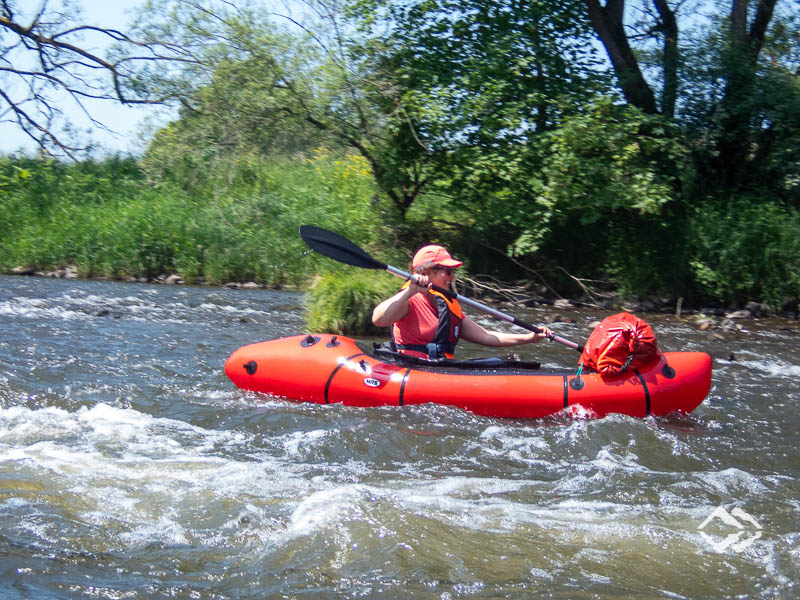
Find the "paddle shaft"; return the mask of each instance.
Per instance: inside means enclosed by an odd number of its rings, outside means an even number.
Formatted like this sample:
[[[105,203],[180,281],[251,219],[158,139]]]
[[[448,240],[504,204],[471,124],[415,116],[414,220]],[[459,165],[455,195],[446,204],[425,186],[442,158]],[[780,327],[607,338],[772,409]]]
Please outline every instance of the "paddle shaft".
[[[497,318],[508,322],[520,327],[536,333],[542,333],[541,329],[535,326],[503,312],[486,305],[473,299],[462,296],[439,286],[432,285],[433,289],[449,297],[453,297],[461,303],[465,304],[487,313]],[[408,273],[390,265],[385,265],[385,270],[390,273],[399,277],[416,281],[416,277]],[[551,339],[579,352],[583,352],[583,347],[569,340],[554,335]]]
[[[352,242],[338,234],[322,228],[310,225],[302,225],[299,229],[302,238],[310,248],[319,253],[342,263],[362,268],[378,270],[384,270],[399,277],[417,282],[417,278],[406,272],[382,262],[378,261]],[[507,322],[536,333],[542,333],[541,329],[507,314],[476,301],[454,293],[438,286],[432,286],[435,290],[443,294]],[[566,339],[555,335],[549,338],[579,352],[583,352],[583,347]]]

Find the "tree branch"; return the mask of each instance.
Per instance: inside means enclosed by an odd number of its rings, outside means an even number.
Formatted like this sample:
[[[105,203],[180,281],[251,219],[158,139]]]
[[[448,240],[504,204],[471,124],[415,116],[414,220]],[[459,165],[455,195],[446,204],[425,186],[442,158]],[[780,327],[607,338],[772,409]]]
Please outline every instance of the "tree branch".
[[[624,29],[624,0],[607,0],[605,7],[597,0],[584,0],[592,25],[604,46],[610,59],[620,85],[627,101],[647,113],[654,114],[658,113],[658,109],[653,92],[644,78],[635,55],[631,48]]]
[[[92,117],[82,99],[116,101],[126,105],[163,103],[167,96],[141,92],[134,84],[137,67],[158,61],[196,62],[183,48],[157,41],[145,42],[134,39],[120,30],[72,22],[65,14],[47,11],[47,2],[41,2],[30,24],[23,24],[16,19],[10,3],[4,0],[0,5],[0,30],[4,43],[0,50],[0,113],[16,115],[11,120],[46,152],[59,151],[74,159],[74,152],[89,149],[66,142],[66,135],[58,129],[59,122],[66,122],[67,108],[60,93],[72,100],[93,126],[109,129]],[[115,60],[109,59],[72,39],[86,33],[100,35],[117,44],[126,54]],[[26,96],[16,93],[20,80],[27,91]]]

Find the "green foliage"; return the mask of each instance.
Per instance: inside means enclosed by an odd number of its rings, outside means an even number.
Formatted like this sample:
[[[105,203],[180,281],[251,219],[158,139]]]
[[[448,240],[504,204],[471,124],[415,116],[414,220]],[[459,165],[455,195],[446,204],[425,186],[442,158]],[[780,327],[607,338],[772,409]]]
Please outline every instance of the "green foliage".
[[[360,0],[352,4],[364,20],[364,27],[381,36],[387,21],[391,23],[388,59],[400,74],[405,89],[404,106],[419,124],[418,129],[429,147],[453,149],[478,145],[486,149],[515,140],[526,139],[531,132],[552,127],[562,115],[591,95],[604,80],[599,71],[596,48],[589,43],[591,29],[582,3],[573,0],[524,3],[490,0],[445,0],[438,2],[399,3],[388,0]],[[376,10],[382,11],[381,19],[369,19]]]
[[[583,112],[564,119],[562,125],[545,135],[536,155],[519,162],[537,174],[525,177],[523,169],[506,194],[496,191],[485,204],[480,219],[500,223],[511,215],[518,233],[509,245],[512,255],[539,258],[581,277],[611,280],[626,294],[641,294],[659,291],[679,294],[685,276],[681,235],[685,225],[686,186],[691,186],[692,174],[689,154],[671,125],[659,117],[647,115],[630,106],[616,104],[609,98],[600,98]]]
[[[303,284],[323,267],[334,280],[344,268],[306,251],[296,232],[300,223],[313,223],[338,231],[383,258],[404,263],[413,247],[432,241],[444,242],[476,271],[508,278],[527,276],[517,265],[544,271],[562,294],[578,293],[569,275],[604,281],[627,295],[657,292],[735,302],[797,293],[797,210],[800,205],[800,111],[798,19],[792,3],[759,3],[733,28],[729,12],[701,27],[687,23],[688,5],[675,6],[676,24],[664,2],[639,12],[633,24],[628,11],[614,14],[635,52],[626,60],[638,62],[655,92],[661,88],[663,117],[621,103],[612,65],[600,62],[586,2],[453,0],[400,3],[383,0],[353,0],[333,5],[310,0],[318,19],[278,24],[257,4],[153,0],[146,5],[139,34],[185,51],[183,69],[141,71],[136,85],[157,95],[181,99],[181,117],[157,133],[141,162],[121,159],[74,164],[0,160],[0,267],[78,265],[83,275],[154,277],[175,270],[189,280],[252,280],[274,286]],[[345,305],[362,299],[330,288],[341,300],[329,327],[344,327]],[[680,55],[660,46],[677,27]],[[760,38],[754,17],[767,26]]]
[[[698,178],[698,199],[710,196],[730,197],[744,195],[759,197],[772,196],[773,202],[797,206],[800,198],[800,164],[796,158],[800,153],[800,81],[797,75],[800,64],[800,23],[796,2],[777,1],[763,38],[754,38],[755,22],[748,27],[733,27],[730,12],[722,10],[704,27],[686,28],[686,39],[681,57],[682,90],[676,120],[691,141]],[[760,12],[771,3],[761,2],[748,13],[748,18],[755,19],[756,7]]]
[[[378,188],[391,200],[396,211],[403,214],[418,193],[425,166],[421,147],[407,143],[413,138],[406,113],[397,107],[401,91],[390,68],[376,66],[375,54],[347,22],[343,6],[323,6],[315,2],[309,2],[316,19],[306,14],[300,27],[276,26],[274,12],[262,10],[258,5],[240,9],[229,2],[214,2],[202,10],[192,10],[193,4],[167,0],[154,0],[143,15],[142,35],[154,29],[178,47],[192,47],[199,62],[188,61],[184,71],[171,70],[153,75],[150,85],[179,100],[183,108],[179,120],[158,133],[146,161],[146,170],[181,178],[191,185],[204,184],[203,165],[249,153],[265,156],[275,153],[284,156],[308,152],[319,145],[338,151],[346,148],[363,156]],[[382,46],[376,39],[372,48]]]
[[[542,171],[545,182],[537,201],[548,221],[555,214],[567,210],[580,213],[580,222],[590,224],[619,211],[653,215],[660,214],[666,204],[672,201],[682,177],[687,171],[688,152],[680,143],[671,125],[658,117],[648,116],[632,106],[615,105],[610,98],[602,98],[589,107],[586,113],[567,118],[561,126],[548,135],[547,152]]]
[[[157,132],[145,156],[144,165],[147,170],[159,176],[167,175],[189,187],[205,180],[206,168],[210,163],[250,154],[288,156],[306,153],[321,145],[336,146],[335,136],[314,129],[303,119],[310,113],[321,111],[327,102],[322,76],[324,59],[315,45],[290,36],[251,13],[243,13],[237,17],[207,23],[210,31],[200,30],[208,39],[208,81],[204,78],[189,91],[180,90],[185,105],[179,119]],[[224,43],[212,43],[213,31],[224,36]],[[184,34],[197,36],[198,32],[189,31]]]
[[[524,3],[475,0],[399,3],[386,0],[359,0],[351,4],[370,40],[379,79],[386,86],[400,87],[392,109],[406,121],[393,121],[387,132],[393,146],[382,151],[391,153],[394,164],[423,164],[418,180],[424,181],[423,193],[435,192],[452,196],[458,203],[475,211],[484,209],[486,198],[498,191],[523,184],[531,176],[530,154],[540,134],[554,127],[610,82],[600,67],[596,46],[590,43],[590,26],[581,1]]]
[[[398,279],[383,274],[351,268],[343,273],[325,273],[317,278],[308,293],[306,326],[309,331],[357,335],[385,335],[386,330],[377,328],[372,324],[371,316],[373,309],[382,301],[398,291],[400,284]]]
[[[692,242],[691,265],[697,284],[698,293],[704,297],[739,304],[751,300],[762,301],[778,308],[785,297],[800,297],[800,213],[795,209],[779,207],[757,198],[741,197],[726,201],[709,201],[694,212],[689,238]]]
[[[380,204],[374,204],[374,185],[361,157],[354,155],[334,155],[321,148],[312,159],[270,161],[252,156],[213,164],[196,196],[188,197],[179,184],[167,181],[151,186],[138,170],[120,173],[115,160],[90,166],[97,174],[87,175],[88,165],[48,163],[0,161],[0,182],[4,187],[0,202],[0,266],[5,270],[21,265],[44,269],[75,263],[83,276],[152,278],[175,272],[190,282],[202,278],[211,283],[250,280],[268,285],[300,285],[328,259],[305,253],[307,249],[297,233],[299,224],[310,223],[333,229],[368,247],[379,235],[374,214],[380,212]],[[96,189],[89,194],[91,176],[97,179]]]

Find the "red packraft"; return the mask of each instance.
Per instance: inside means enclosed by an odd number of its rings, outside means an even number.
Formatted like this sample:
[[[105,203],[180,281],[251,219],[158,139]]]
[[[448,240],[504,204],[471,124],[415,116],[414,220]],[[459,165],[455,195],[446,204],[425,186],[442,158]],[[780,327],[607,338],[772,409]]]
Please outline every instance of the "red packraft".
[[[623,312],[605,318],[594,330],[587,341],[580,359],[584,367],[595,370],[604,376],[614,376],[626,371],[644,367],[659,359],[661,355],[654,332],[649,324],[632,314]]]

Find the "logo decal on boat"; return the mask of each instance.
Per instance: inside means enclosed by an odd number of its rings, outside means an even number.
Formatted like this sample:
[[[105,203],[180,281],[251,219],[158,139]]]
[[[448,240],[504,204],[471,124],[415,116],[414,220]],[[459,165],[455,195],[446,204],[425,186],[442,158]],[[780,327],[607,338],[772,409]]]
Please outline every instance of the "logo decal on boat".
[[[369,386],[370,387],[378,387],[381,385],[381,381],[377,379],[368,377],[363,380],[365,385]]]

